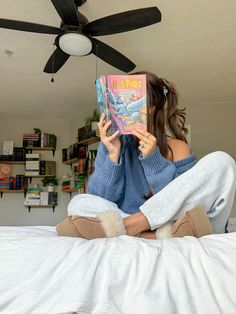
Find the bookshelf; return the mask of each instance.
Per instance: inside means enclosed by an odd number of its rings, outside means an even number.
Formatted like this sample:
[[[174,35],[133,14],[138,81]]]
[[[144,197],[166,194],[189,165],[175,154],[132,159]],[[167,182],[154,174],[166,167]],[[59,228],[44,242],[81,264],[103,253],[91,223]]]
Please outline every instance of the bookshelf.
[[[3,197],[3,193],[24,193],[24,197],[26,195],[26,191],[24,190],[0,190],[1,199]]]
[[[70,160],[68,160],[63,162],[64,164],[71,165],[72,167],[73,164],[78,162],[79,160],[79,158],[74,158]]]
[[[69,165],[71,166],[71,170],[74,164],[78,164],[78,170],[75,172],[69,177],[64,179],[64,180],[62,184],[63,187],[64,184],[65,189],[64,191],[62,186],[62,191],[62,192],[69,193],[70,195],[74,192],[76,192],[83,191],[80,193],[85,193],[88,178],[89,172],[90,159],[89,157],[93,150],[89,151],[88,150],[88,146],[96,143],[100,141],[100,137],[99,136],[95,136],[75,143],[79,146],[85,146],[87,147],[87,151],[86,156],[69,159],[63,161],[64,164]],[[72,188],[68,189],[69,185]],[[79,163],[82,162],[82,165]],[[69,183],[70,180],[70,185]]]
[[[0,161],[1,163],[8,164],[13,164],[24,165],[25,163],[25,161]]]
[[[51,134],[43,132],[39,129],[34,128],[35,133],[27,133],[23,134],[23,145],[26,151],[26,168],[25,175],[31,184],[32,183],[32,179],[36,179],[36,184],[28,188],[26,196],[24,202],[24,206],[28,208],[30,213],[31,208],[53,208],[53,213],[57,204],[58,194],[57,192],[49,191],[49,189],[45,190],[41,187],[42,183],[49,184],[51,180],[45,180],[45,182],[40,183],[38,179],[50,178],[56,177],[56,162],[51,160],[45,159],[46,155],[45,154],[46,151],[52,152],[53,158],[55,155],[57,138],[55,134]]]
[[[56,148],[54,147],[25,147],[25,148],[28,152],[32,153],[32,151],[52,151],[53,155],[53,157],[55,156],[55,152]]]
[[[20,189],[0,189],[0,194],[2,199],[3,195],[3,193],[7,193],[11,194],[16,193],[23,193],[25,194],[26,187],[24,182],[23,181],[21,186],[20,184]],[[0,163],[12,165],[25,165],[25,161],[24,160],[20,161],[8,160],[0,160]],[[12,177],[14,176],[9,176]]]
[[[31,175],[25,175],[25,177],[30,178],[38,178],[51,177],[56,176],[54,175],[35,175],[29,176]]]
[[[33,175],[35,176],[31,175],[33,176],[25,175],[26,178],[29,178],[30,182],[31,183],[32,183],[32,179],[35,178],[41,178],[50,177],[54,177],[54,175]]]
[[[13,146],[13,142],[12,140],[11,150],[3,150],[3,155],[0,155],[0,163],[4,164],[6,165],[1,165],[1,172],[0,197],[2,198],[4,193],[11,195],[16,194],[24,194],[24,206],[29,208],[29,213],[31,208],[53,208],[53,213],[55,210],[55,206],[57,206],[58,192],[46,191],[40,187],[39,182],[41,180],[36,180],[37,185],[30,187],[30,184],[34,178],[39,178],[56,177],[56,162],[49,158],[47,158],[52,160],[44,160],[44,158],[40,158],[39,152],[42,152],[42,157],[46,151],[52,152],[53,158],[55,155],[57,137],[53,134],[35,132],[40,129],[34,129],[35,133],[23,133],[23,143],[22,147],[17,147]],[[40,201],[36,202],[33,196],[28,195],[28,193],[39,195],[35,192],[38,187],[40,192],[48,192],[43,195],[40,194]],[[21,171],[15,171],[15,165],[18,165],[22,167]],[[32,157],[27,158],[26,154],[33,154],[35,151],[39,151]],[[13,166],[14,164],[14,173],[23,173],[21,174],[12,175]]]
[[[83,145],[88,146],[92,144],[96,143],[100,141],[100,137],[96,137],[98,136],[90,138],[89,138],[85,140],[81,141],[76,144],[81,145]],[[63,162],[64,164],[71,165],[78,162],[80,158],[78,157],[79,158],[75,158],[67,160]]]
[[[51,151],[53,152],[53,158],[55,155],[55,147],[48,147],[28,146],[25,148],[27,153],[26,156],[26,172],[25,176],[31,184],[33,179],[37,178],[41,179],[45,178],[56,177],[56,165],[55,161],[45,160],[38,152],[42,152]],[[53,191],[53,197],[57,198],[53,201],[51,200],[52,194],[48,191],[43,190],[38,184],[36,187],[29,187],[27,195],[26,193],[25,199],[24,206],[28,208],[29,214],[32,208],[52,208],[54,213],[56,205],[57,207],[58,193]],[[27,169],[36,169],[37,174],[32,173],[34,171],[29,170],[30,173],[27,173]],[[35,155],[33,151],[38,151]],[[34,155],[31,157],[32,152]],[[44,174],[38,174],[39,173],[46,173]],[[45,200],[45,194],[46,196],[46,203]],[[46,174],[50,172],[52,174]],[[37,201],[35,204],[35,199]]]
[[[78,144],[81,145],[90,145],[100,141],[100,137],[96,136],[94,137],[93,137],[86,139],[82,141],[79,141]]]
[[[41,174],[34,176],[24,176],[27,178],[41,178],[52,177],[56,177],[54,175],[50,174],[46,175]]]
[[[27,164],[27,160],[30,164],[31,162],[30,168],[30,169],[35,169],[39,170],[35,172],[44,173],[50,173],[50,172],[54,173],[56,168],[53,168],[54,170],[51,169],[52,165],[50,167],[51,170],[47,171],[47,162],[51,162],[43,159],[42,160],[39,154],[37,157],[34,156],[35,159],[30,159],[28,160],[27,157],[27,153],[26,156],[26,170],[25,177],[30,179],[30,184],[33,177],[34,178],[38,178],[53,177],[57,175],[55,174],[41,174],[27,173]],[[26,151],[28,154],[32,154],[33,151],[44,151],[42,152],[49,151],[53,151],[53,156],[54,158],[55,148],[56,147],[37,147],[31,146],[33,147],[25,147]],[[38,161],[40,166],[39,166],[35,168],[35,167],[36,166],[31,164],[35,162],[33,161],[35,160],[36,163]],[[41,162],[42,161],[43,162],[44,160],[44,166],[42,166],[43,167],[41,171]],[[54,161],[53,162],[54,166],[53,167],[56,167],[56,165]],[[32,165],[34,167],[32,168],[31,167]],[[33,157],[28,157],[31,158]]]
[[[70,189],[72,190],[66,190],[61,192],[70,194],[70,198],[72,194],[72,193],[76,193],[79,192],[75,189]]]
[[[28,208],[29,214],[31,210],[31,208],[52,208],[54,213],[55,211],[55,207],[58,205],[56,204],[54,205],[23,205]]]

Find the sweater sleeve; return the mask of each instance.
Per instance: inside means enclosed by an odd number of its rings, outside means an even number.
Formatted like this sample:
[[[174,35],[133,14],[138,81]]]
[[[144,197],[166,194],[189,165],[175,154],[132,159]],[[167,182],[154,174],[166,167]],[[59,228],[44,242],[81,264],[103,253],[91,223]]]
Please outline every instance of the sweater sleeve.
[[[184,159],[173,162],[163,157],[160,152],[158,147],[154,152],[146,157],[139,156],[139,159],[142,165],[148,184],[151,189],[153,194],[155,194],[165,187],[169,183],[177,177],[195,165],[197,161],[195,156],[193,153]]]
[[[122,155],[118,164],[112,162],[109,157],[105,146],[102,142],[99,144],[97,156],[95,162],[95,170],[91,176],[88,183],[88,193],[102,197],[108,200],[116,203],[120,201],[123,196],[124,182],[124,176],[122,168]]]

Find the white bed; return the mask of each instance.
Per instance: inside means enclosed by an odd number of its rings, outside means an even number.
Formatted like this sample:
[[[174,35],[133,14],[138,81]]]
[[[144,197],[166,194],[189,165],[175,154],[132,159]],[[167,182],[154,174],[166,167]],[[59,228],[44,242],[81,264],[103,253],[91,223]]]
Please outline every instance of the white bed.
[[[198,239],[188,237],[180,239],[148,240],[125,236],[111,239],[100,239],[89,241],[80,238],[58,237],[54,227],[0,227],[0,314],[48,314],[54,313],[105,314],[154,314],[158,313],[169,314],[185,314],[197,313],[201,314],[236,313],[236,232],[227,234],[209,236]]]

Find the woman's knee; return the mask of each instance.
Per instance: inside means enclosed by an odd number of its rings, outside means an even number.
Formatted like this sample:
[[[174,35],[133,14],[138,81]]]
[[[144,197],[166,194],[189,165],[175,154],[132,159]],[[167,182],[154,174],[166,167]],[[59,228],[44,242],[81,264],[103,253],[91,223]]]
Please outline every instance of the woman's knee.
[[[69,203],[67,208],[68,214],[69,215],[75,215],[76,210],[77,212],[78,207],[86,205],[87,202],[89,197],[87,195],[89,194],[78,194],[74,196],[73,196]]]
[[[68,205],[67,209],[68,215],[87,215],[92,216],[97,213],[103,211],[113,210],[117,210],[118,208],[116,204],[103,198],[102,197],[90,194],[76,194],[71,200]]]
[[[228,153],[221,151],[217,151],[209,154],[202,158],[209,164],[209,167],[214,167],[217,172],[218,168],[220,170],[227,171],[229,170],[233,172],[236,177],[236,165],[235,161]]]
[[[83,202],[81,203],[85,203],[92,198],[94,198],[94,196],[89,194],[77,194],[73,196],[69,203],[68,207],[71,206],[75,206],[73,205]]]

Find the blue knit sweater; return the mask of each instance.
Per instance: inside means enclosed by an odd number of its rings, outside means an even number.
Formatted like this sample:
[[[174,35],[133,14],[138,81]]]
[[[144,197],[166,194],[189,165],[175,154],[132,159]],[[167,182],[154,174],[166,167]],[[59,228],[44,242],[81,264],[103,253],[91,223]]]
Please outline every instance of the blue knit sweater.
[[[141,157],[133,136],[121,136],[122,147],[121,152],[120,159],[118,164],[112,162],[108,156],[106,147],[102,142],[99,144],[98,151],[95,163],[95,170],[88,183],[88,192],[91,194],[100,196],[117,204],[120,209],[129,214],[139,211],[139,207],[146,201],[145,195],[151,190],[153,194],[155,194],[165,187],[165,186],[178,176],[194,166],[196,162],[196,158],[194,154],[192,154],[186,158],[175,162],[172,162],[163,157],[160,153],[159,147],[153,153],[146,157]]]

